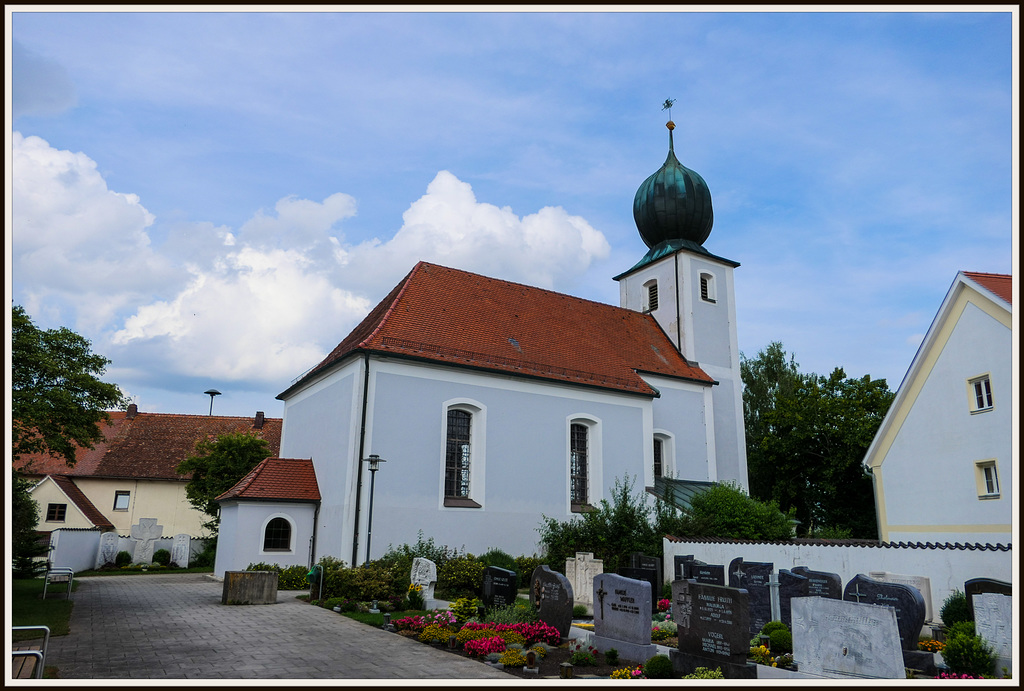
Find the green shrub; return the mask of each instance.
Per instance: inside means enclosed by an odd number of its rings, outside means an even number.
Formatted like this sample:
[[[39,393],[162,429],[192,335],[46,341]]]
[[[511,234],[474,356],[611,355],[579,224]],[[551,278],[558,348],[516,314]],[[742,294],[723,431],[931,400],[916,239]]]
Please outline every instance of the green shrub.
[[[971,636],[975,635],[975,628],[974,621],[960,621],[955,623],[950,626],[946,627],[945,634],[947,640],[954,637],[961,636]]]
[[[967,634],[958,631],[951,638],[947,638],[946,645],[942,652],[942,657],[951,672],[959,674],[967,674],[978,677],[984,675],[992,675],[994,671],[995,657],[993,649],[980,636]]]
[[[588,610],[586,605],[580,604],[574,604],[573,609],[573,618],[582,618],[588,616]]]
[[[203,550],[190,559],[190,565],[197,567],[214,567],[216,556],[216,539],[208,539],[204,541]]]
[[[534,606],[527,600],[519,598],[516,602],[508,605],[495,607],[488,610],[484,620],[500,624],[530,623],[538,620],[538,615]]]
[[[745,491],[733,484],[723,482],[693,496],[688,513],[692,529],[700,536],[752,540],[788,540],[792,537],[793,529],[790,516],[782,512],[774,500],[765,503],[751,497]]]
[[[294,565],[279,570],[278,588],[285,590],[301,590],[308,589],[309,583],[306,578],[308,571],[305,566],[298,565]]]
[[[480,603],[476,598],[459,598],[449,607],[460,625],[477,615],[477,610]]]
[[[123,567],[131,564],[132,559],[132,555],[127,551],[122,550],[118,552],[115,558],[115,565],[119,567]]]
[[[781,630],[789,631],[789,629],[782,621],[774,620],[765,624],[760,631],[760,634],[769,635],[774,631]]]
[[[153,554],[153,563],[163,566],[167,566],[170,564],[171,558],[170,552],[166,549],[158,549]]]
[[[519,588],[528,588],[531,584],[533,572],[540,566],[545,565],[546,562],[539,557],[535,556],[519,556],[515,558],[515,570],[519,575]]]
[[[793,652],[792,633],[787,629],[775,629],[769,633],[769,645],[772,655],[776,656]]]
[[[280,572],[281,568],[279,564],[271,564],[264,562],[257,563],[251,563],[246,567],[245,571],[269,571]]]
[[[675,673],[671,661],[668,656],[659,654],[652,657],[644,664],[644,673],[647,678],[652,679],[670,679],[675,677]]]
[[[492,548],[476,558],[484,567],[493,566],[512,571],[518,572],[515,558],[503,551],[497,548]]]
[[[946,597],[940,610],[940,619],[947,628],[959,622],[971,621],[971,614],[968,601],[965,594],[957,588]]]
[[[693,673],[683,676],[682,679],[723,679],[724,677],[720,667],[714,670],[704,667],[697,667]]]
[[[619,655],[618,651],[614,648],[609,648],[604,654],[604,659],[606,664],[611,665],[617,665],[619,660]]]
[[[447,560],[444,565],[438,567],[437,589],[452,594],[470,596],[477,596],[482,582],[484,565],[471,555],[467,554]]]

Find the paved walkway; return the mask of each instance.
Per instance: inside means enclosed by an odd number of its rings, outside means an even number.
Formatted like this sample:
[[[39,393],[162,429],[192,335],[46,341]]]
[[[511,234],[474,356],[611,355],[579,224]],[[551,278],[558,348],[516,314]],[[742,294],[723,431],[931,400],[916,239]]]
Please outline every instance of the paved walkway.
[[[521,680],[486,665],[364,624],[296,599],[297,592],[280,591],[276,605],[221,605],[222,583],[201,574],[163,574],[81,578],[75,594],[69,635],[51,637],[46,664],[56,666],[62,679],[306,679],[358,680],[367,679],[490,679],[508,682]]]

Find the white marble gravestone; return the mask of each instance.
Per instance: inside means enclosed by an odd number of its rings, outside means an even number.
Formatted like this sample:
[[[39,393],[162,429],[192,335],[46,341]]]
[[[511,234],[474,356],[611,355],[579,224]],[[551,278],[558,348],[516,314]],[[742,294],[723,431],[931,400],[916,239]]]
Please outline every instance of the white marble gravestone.
[[[420,557],[414,558],[410,575],[410,580],[412,584],[421,586],[422,589],[421,594],[425,604],[428,600],[434,600],[434,591],[437,579],[437,568],[435,563],[428,559]]]
[[[191,537],[187,534],[176,534],[173,540],[171,552],[171,562],[181,568],[187,568],[189,564],[191,548],[190,543]]]
[[[115,563],[120,539],[117,533],[110,531],[101,534],[99,548],[97,558],[96,568],[99,568],[107,564],[111,564]]]
[[[792,627],[794,658],[800,672],[828,678],[847,679],[866,678],[905,679],[905,668],[895,610],[891,607],[819,597],[802,597],[792,599]]]
[[[1011,668],[1013,655],[1012,640],[1012,629],[1013,617],[1011,596],[995,593],[979,593],[972,596],[973,601],[976,633],[992,646],[996,657],[996,671],[1000,671],[1002,667]]]
[[[163,526],[157,524],[157,518],[141,518],[139,524],[131,526],[130,533],[131,537],[136,540],[133,563],[146,564],[152,563],[155,541],[162,537],[163,531]]]
[[[657,653],[657,647],[651,643],[651,584],[645,580],[638,580],[615,574],[597,574],[593,580],[594,626],[593,646],[602,652],[615,648],[623,659],[645,661]]]
[[[593,613],[594,603],[592,598],[594,578],[598,575],[603,573],[603,561],[599,559],[593,559],[593,553],[577,552],[575,558],[571,557],[566,560],[565,575],[571,584],[575,598],[575,604],[581,604],[587,607],[588,613]]]

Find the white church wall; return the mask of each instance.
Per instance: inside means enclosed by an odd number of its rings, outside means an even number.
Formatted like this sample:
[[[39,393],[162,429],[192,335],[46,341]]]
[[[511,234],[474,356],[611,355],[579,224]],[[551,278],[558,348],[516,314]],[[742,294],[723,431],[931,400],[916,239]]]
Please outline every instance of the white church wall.
[[[1010,542],[1011,536],[1013,472],[1011,439],[1011,330],[968,301],[944,344],[938,344],[939,355],[892,441],[881,467],[888,541]],[[993,386],[993,410],[972,414],[968,379],[988,372]],[[996,499],[979,499],[975,463],[990,459],[996,460],[1001,494]]]
[[[669,446],[672,452],[663,473],[667,477],[690,480],[713,481],[712,473],[708,468],[716,465],[713,420],[706,419],[705,406],[710,405],[711,397],[707,395],[709,386],[645,374],[644,378],[662,394],[652,402],[654,429],[663,431],[671,437],[673,443]],[[652,486],[654,481],[652,462],[645,464],[645,486]]]
[[[686,269],[683,279],[687,284],[689,320],[684,329],[688,326],[696,334],[693,357],[702,367],[710,366],[724,368],[732,368],[735,356],[730,331],[736,327],[730,321],[730,298],[728,288],[731,282],[732,268],[722,264],[683,254],[687,259],[683,265]],[[712,275],[714,302],[702,300],[700,277],[704,273]]]

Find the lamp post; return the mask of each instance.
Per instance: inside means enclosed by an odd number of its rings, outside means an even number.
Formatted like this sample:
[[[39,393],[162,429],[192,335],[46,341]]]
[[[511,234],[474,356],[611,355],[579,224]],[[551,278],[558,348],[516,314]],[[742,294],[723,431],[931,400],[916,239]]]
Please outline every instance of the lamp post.
[[[379,468],[379,464],[387,461],[372,453],[365,461],[369,464],[369,470],[371,474],[370,494],[368,512],[368,521],[366,551],[366,558],[363,564],[368,563],[370,553],[372,526],[373,502],[374,495],[375,473]]]
[[[205,394],[210,396],[211,398],[210,408],[209,415],[212,416],[213,402],[214,397],[221,394],[221,392],[215,389],[210,389],[204,392]]]

